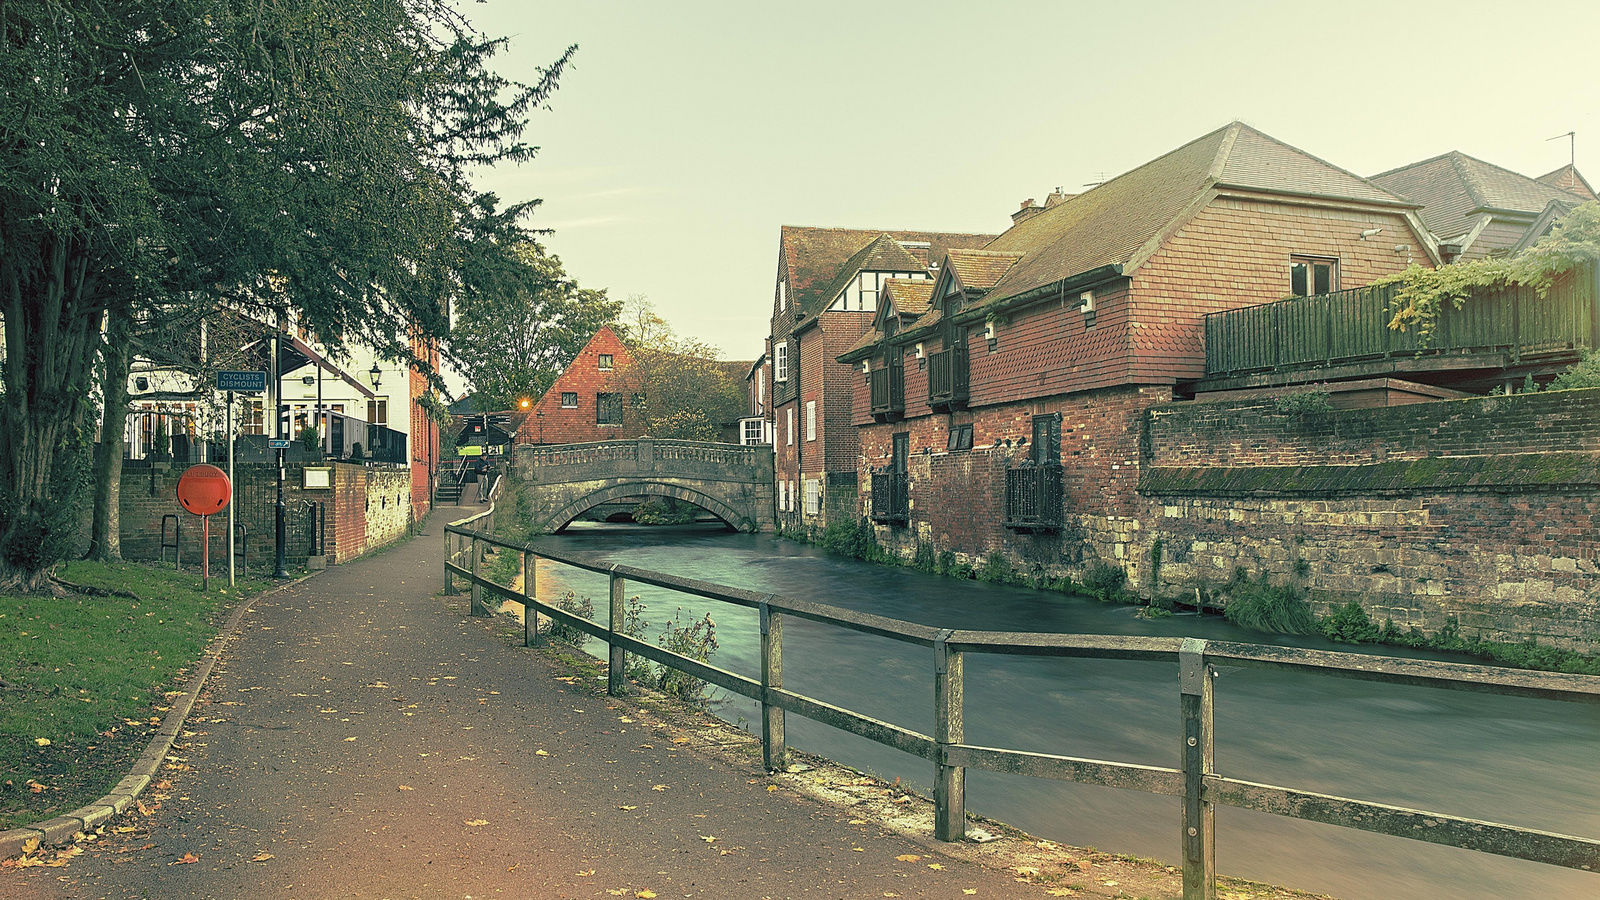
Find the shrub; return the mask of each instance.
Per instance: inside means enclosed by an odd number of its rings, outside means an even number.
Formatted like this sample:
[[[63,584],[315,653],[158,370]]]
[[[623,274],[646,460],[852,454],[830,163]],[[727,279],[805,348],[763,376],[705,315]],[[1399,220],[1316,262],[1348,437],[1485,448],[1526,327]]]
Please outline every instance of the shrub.
[[[831,552],[870,562],[888,562],[889,556],[878,544],[871,524],[865,518],[854,521],[831,521],[822,533],[818,543]]]
[[[700,662],[707,662],[719,645],[715,635],[715,625],[710,615],[686,624],[682,618],[683,611],[680,607],[656,643],[664,649]],[[664,694],[685,702],[703,704],[709,699],[706,694],[707,682],[679,670],[663,666],[659,668],[654,686]]]
[[[915,554],[910,566],[922,572],[934,573],[939,571],[939,559],[931,544],[919,542],[916,548]]]
[[[594,616],[594,607],[592,599],[587,596],[579,596],[569,590],[551,605],[566,612],[592,621]],[[581,648],[588,636],[585,632],[557,621],[552,620],[546,628],[546,632],[550,638],[570,643]]]
[[[1276,586],[1265,582],[1253,583],[1246,580],[1235,585],[1224,608],[1224,616],[1228,621],[1240,626],[1260,631],[1294,634],[1316,633],[1317,623],[1309,608],[1296,589],[1288,586]]]
[[[1333,409],[1328,391],[1313,389],[1283,394],[1277,397],[1274,402],[1274,407],[1278,412],[1286,415],[1303,416],[1311,414],[1328,412]]]
[[[635,595],[625,601],[620,630],[623,635],[642,640],[650,623],[643,618],[644,607],[640,597]],[[626,655],[627,664],[625,674],[629,678],[646,685],[654,685],[657,681],[650,661],[636,654]]]
[[[1378,641],[1383,633],[1357,601],[1351,600],[1321,620],[1318,627],[1323,634],[1331,640],[1347,643],[1365,643]]]
[[[1010,564],[998,550],[989,554],[975,573],[977,580],[1000,584],[1011,584],[1015,578],[1015,573]]]
[[[1126,580],[1126,572],[1120,567],[1108,564],[1100,560],[1094,560],[1085,571],[1083,586],[1086,593],[1104,602],[1108,602],[1118,598],[1123,592],[1123,586]]]

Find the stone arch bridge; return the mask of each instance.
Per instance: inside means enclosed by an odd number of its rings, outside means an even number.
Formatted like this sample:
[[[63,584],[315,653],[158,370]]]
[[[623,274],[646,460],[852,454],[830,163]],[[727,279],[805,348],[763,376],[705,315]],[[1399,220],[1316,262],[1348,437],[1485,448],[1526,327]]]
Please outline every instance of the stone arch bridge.
[[[532,507],[535,529],[546,533],[560,530],[589,509],[624,498],[646,496],[668,497],[701,507],[742,532],[775,531],[773,450],[769,447],[646,438],[548,446],[520,445],[516,451],[517,479]]]

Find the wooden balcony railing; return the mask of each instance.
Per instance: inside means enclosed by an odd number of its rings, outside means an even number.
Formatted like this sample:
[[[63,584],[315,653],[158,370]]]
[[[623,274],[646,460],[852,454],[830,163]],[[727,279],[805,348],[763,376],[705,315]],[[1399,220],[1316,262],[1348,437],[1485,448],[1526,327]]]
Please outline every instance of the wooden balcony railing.
[[[1597,291],[1596,266],[1592,263],[1561,276],[1546,296],[1540,298],[1532,287],[1512,287],[1478,290],[1460,306],[1444,303],[1430,339],[1423,342],[1415,329],[1396,330],[1388,327],[1393,317],[1394,286],[1362,288],[1207,314],[1204,321],[1207,377],[1324,366],[1404,355],[1499,353],[1518,363],[1524,355],[1593,349],[1597,344]]]
[[[1058,464],[1038,465],[1030,463],[1006,469],[1005,498],[1003,526],[1017,531],[1033,533],[1059,531],[1063,523],[1063,467]]]
[[[903,367],[898,364],[871,370],[871,412],[876,416],[895,416],[903,413],[905,408]]]
[[[909,502],[908,477],[906,473],[885,469],[873,472],[871,480],[871,519],[876,524],[905,525],[909,523]]]
[[[931,354],[928,359],[929,387],[929,404],[936,408],[958,408],[966,406],[969,396],[969,376],[968,353],[966,347],[956,347]]]

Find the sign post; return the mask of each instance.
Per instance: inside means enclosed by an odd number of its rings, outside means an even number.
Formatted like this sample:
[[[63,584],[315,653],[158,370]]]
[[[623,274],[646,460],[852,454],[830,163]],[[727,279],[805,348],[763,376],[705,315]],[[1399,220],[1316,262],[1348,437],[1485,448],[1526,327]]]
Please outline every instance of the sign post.
[[[188,468],[177,482],[177,494],[179,501],[187,511],[202,517],[203,546],[202,550],[203,592],[209,592],[209,516],[231,505],[232,486],[231,481],[221,469],[206,463]]]
[[[236,585],[236,567],[237,550],[235,546],[237,530],[235,523],[235,512],[232,500],[232,487],[235,477],[235,452],[236,438],[233,418],[235,393],[260,393],[266,390],[266,373],[259,371],[239,371],[225,370],[216,373],[216,390],[227,391],[226,430],[228,441],[227,477],[230,487],[227,539],[229,587]]]

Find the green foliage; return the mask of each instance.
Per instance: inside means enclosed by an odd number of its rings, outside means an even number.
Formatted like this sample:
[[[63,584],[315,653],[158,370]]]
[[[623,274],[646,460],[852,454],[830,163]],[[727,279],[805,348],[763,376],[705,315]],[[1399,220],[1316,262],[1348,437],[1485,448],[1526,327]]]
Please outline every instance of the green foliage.
[[[1369,643],[1377,641],[1381,636],[1380,628],[1374,624],[1358,601],[1352,600],[1320,620],[1317,628],[1331,640],[1346,643]]]
[[[975,577],[981,581],[999,584],[1011,584],[1015,582],[1017,576],[1009,561],[998,551],[992,551],[984,560],[975,573]]]
[[[634,399],[625,412],[625,422],[654,437],[708,441],[718,440],[723,426],[731,424],[743,414],[747,399],[742,374],[720,360],[721,351],[701,341],[676,335],[643,297],[633,297],[619,328],[630,349],[631,360],[619,366],[613,376],[613,386]]]
[[[656,643],[664,649],[700,662],[707,662],[719,646],[715,633],[715,624],[709,613],[699,619],[687,622],[683,621],[683,611],[680,606]],[[707,699],[707,682],[681,671],[667,667],[660,667],[654,686],[668,696],[688,703],[703,704]]]
[[[1588,261],[1600,259],[1600,203],[1589,202],[1577,208],[1555,225],[1551,233],[1516,257],[1487,257],[1430,269],[1414,264],[1400,274],[1376,281],[1375,285],[1396,284],[1397,288],[1393,301],[1392,329],[1416,328],[1423,346],[1428,346],[1441,308],[1447,303],[1459,308],[1480,290],[1511,286],[1532,287],[1541,298],[1546,295],[1557,277]]]
[[[1123,587],[1126,581],[1126,572],[1121,568],[1097,559],[1090,564],[1085,571],[1082,587],[1085,593],[1104,602],[1120,601],[1125,593]]]
[[[1600,352],[1589,350],[1581,361],[1556,377],[1548,388],[1552,390],[1578,389],[1600,387]]]
[[[641,598],[636,595],[626,599],[624,606],[620,631],[627,636],[642,640],[650,623],[643,618],[644,608]],[[625,676],[641,684],[654,685],[659,681],[649,660],[637,655],[630,654],[625,657],[627,661]]]
[[[896,560],[877,543],[873,527],[865,518],[853,521],[837,520],[829,523],[816,542],[829,551],[852,558],[877,563],[888,563]]]
[[[485,283],[462,295],[449,344],[470,384],[479,408],[485,411],[516,408],[520,399],[541,397],[601,327],[615,322],[623,304],[607,299],[605,290],[583,289],[564,272],[560,260],[535,242],[525,241],[512,250],[513,261]]]
[[[1309,577],[1311,569],[1310,564],[1305,558],[1296,558],[1293,563],[1293,571],[1296,576],[1300,578],[1305,578]]]
[[[694,504],[666,497],[648,497],[636,506],[632,513],[634,521],[639,524],[650,525],[678,525],[694,522],[703,511]]]
[[[570,589],[551,605],[564,611],[588,620],[593,621],[594,615],[594,604],[590,597],[577,595]],[[586,633],[578,629],[552,619],[545,629],[546,633],[553,639],[572,644],[581,648],[588,638]]]
[[[1329,391],[1312,389],[1283,394],[1276,397],[1273,404],[1276,411],[1285,415],[1300,416],[1328,412],[1333,410]]]
[[[1293,634],[1308,634],[1317,632],[1317,621],[1296,588],[1269,584],[1264,578],[1257,583],[1245,578],[1232,584],[1224,611],[1226,620],[1242,627],[1260,631]]]
[[[318,431],[315,427],[306,427],[302,431],[299,437],[300,443],[303,449],[307,451],[315,451],[321,447],[321,440]]]
[[[1543,645],[1532,639],[1521,643],[1509,644],[1462,637],[1457,621],[1452,618],[1435,635],[1429,636],[1415,627],[1402,631],[1390,620],[1386,620],[1378,638],[1381,643],[1414,648],[1468,654],[1488,659],[1501,665],[1532,670],[1591,675],[1600,675],[1600,656],[1584,654]]]

